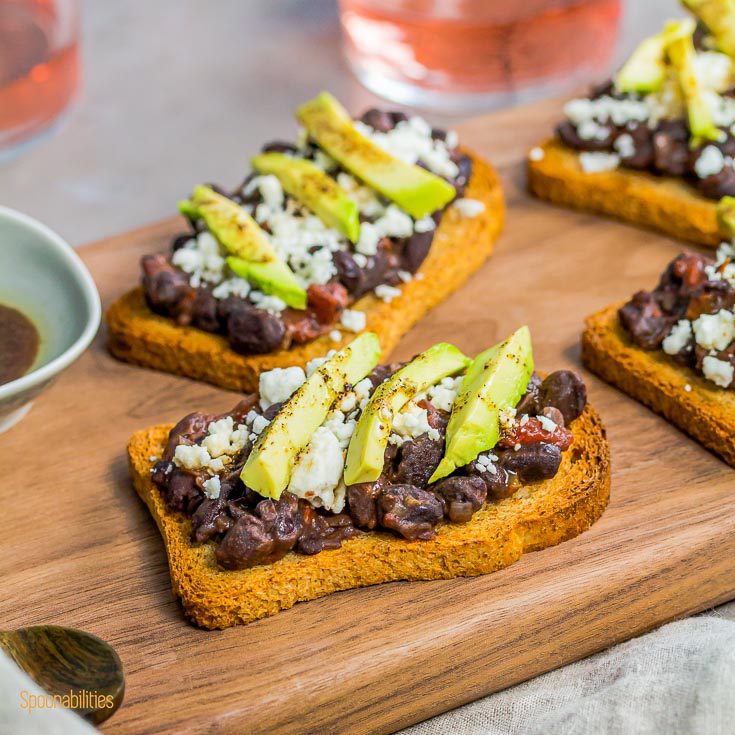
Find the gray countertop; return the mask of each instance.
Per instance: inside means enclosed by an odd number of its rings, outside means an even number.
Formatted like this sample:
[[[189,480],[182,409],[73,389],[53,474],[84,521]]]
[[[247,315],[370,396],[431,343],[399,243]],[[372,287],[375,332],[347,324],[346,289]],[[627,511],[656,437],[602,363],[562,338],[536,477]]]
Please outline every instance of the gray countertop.
[[[117,2],[89,0],[83,8],[83,47],[84,81],[79,97],[57,132],[20,157],[0,168],[0,202],[39,218],[75,245],[131,228],[174,213],[176,201],[188,193],[195,182],[209,180],[234,184],[243,177],[248,157],[265,140],[294,135],[292,113],[297,104],[322,89],[329,89],[355,112],[378,101],[352,78],[341,58],[335,0],[219,0],[215,3],[194,0],[124,0]],[[639,39],[659,27],[665,16],[679,14],[676,0],[627,0],[618,58]]]

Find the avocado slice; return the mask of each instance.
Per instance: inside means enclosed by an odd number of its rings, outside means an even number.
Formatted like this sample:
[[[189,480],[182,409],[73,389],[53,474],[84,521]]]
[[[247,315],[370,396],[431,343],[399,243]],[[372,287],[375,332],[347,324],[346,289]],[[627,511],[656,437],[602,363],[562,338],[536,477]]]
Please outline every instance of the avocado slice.
[[[298,200],[318,216],[327,227],[335,228],[347,237],[353,244],[359,240],[360,231],[359,210],[356,202],[349,198],[348,193],[323,171],[310,161],[275,152],[259,154],[250,160],[252,165],[258,173],[275,175],[279,180],[284,190]]]
[[[345,472],[345,485],[376,481],[383,470],[385,451],[391,431],[394,416],[405,404],[419,393],[445,377],[453,375],[465,369],[471,361],[452,344],[440,343],[423,352],[376,388],[359,419],[348,448]]]
[[[677,74],[681,90],[686,104],[690,131],[692,138],[691,144],[694,148],[704,140],[719,140],[722,136],[721,132],[714,123],[712,116],[694,70],[694,58],[696,53],[691,35],[681,36],[676,35],[676,29],[677,23],[671,23],[666,27],[676,36],[667,46],[668,56]]]
[[[620,92],[650,93],[660,89],[665,79],[667,70],[665,59],[668,40],[665,33],[660,33],[643,40],[636,48],[618,72],[614,80],[616,89]]]
[[[255,446],[247,459],[240,476],[245,485],[263,496],[278,499],[288,486],[296,457],[308,444],[313,433],[322,424],[335,401],[348,385],[354,385],[368,375],[377,364],[381,353],[379,339],[374,333],[366,332],[359,336],[317,369],[288,400],[261,434]]]
[[[279,257],[267,236],[254,219],[241,207],[231,200],[217,193],[209,187],[200,185],[196,187],[191,199],[179,203],[179,210],[190,219],[202,219],[215,237],[234,258],[228,258],[228,265],[240,276],[246,278],[265,293],[277,296],[290,306],[297,309],[306,309],[307,294],[286,262]]]
[[[392,156],[356,130],[348,113],[334,97],[325,91],[297,109],[297,117],[313,140],[347,170],[417,219],[421,218],[447,205],[456,195],[456,189],[444,179],[418,166],[406,163]]]
[[[682,0],[683,5],[706,25],[714,38],[718,49],[731,56],[735,56],[735,0]]]
[[[735,238],[735,197],[729,196],[724,196],[718,202],[716,208],[716,214],[718,226],[721,234],[729,239]]]
[[[534,368],[530,331],[527,326],[523,326],[503,342],[488,349],[476,357],[469,368],[452,411],[447,429],[445,455],[428,482],[432,483],[448,475],[459,467],[465,466],[482,452],[493,448],[500,439],[500,428],[499,415],[501,410],[508,407],[515,407],[525,392]]]

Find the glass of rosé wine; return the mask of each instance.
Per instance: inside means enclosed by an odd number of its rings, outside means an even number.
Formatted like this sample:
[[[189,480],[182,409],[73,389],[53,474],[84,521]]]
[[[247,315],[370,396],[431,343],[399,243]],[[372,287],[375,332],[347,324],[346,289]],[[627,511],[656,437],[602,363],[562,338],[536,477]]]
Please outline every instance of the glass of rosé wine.
[[[0,161],[8,159],[53,126],[73,98],[79,82],[79,58],[78,54],[79,14],[78,0],[0,0]]]
[[[339,0],[344,51],[349,65],[358,78],[368,89],[394,102],[449,112],[470,112],[520,101],[526,97],[599,74],[610,64],[615,47],[621,8],[619,0]]]

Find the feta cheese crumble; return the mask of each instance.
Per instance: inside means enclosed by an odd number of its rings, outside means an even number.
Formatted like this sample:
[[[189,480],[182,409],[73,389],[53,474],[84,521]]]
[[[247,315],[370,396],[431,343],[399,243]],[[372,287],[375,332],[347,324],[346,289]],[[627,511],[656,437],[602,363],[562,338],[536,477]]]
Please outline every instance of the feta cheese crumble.
[[[720,149],[713,145],[709,145],[704,148],[694,164],[694,169],[697,176],[701,179],[720,173],[725,166],[726,162],[725,156]]]
[[[623,158],[632,158],[636,152],[634,140],[632,136],[628,133],[622,133],[615,141],[613,146],[618,154]]]
[[[579,155],[580,166],[585,173],[600,173],[616,169],[620,163],[620,156],[616,153],[583,151]]]
[[[285,401],[305,382],[307,376],[301,367],[294,366],[286,368],[277,368],[260,374],[259,381],[260,407],[264,410],[273,404]]]
[[[702,368],[705,377],[719,386],[727,389],[731,384],[735,375],[735,367],[729,362],[707,355],[703,360]]]
[[[677,323],[671,330],[668,336],[663,340],[662,345],[663,351],[670,355],[676,355],[687,346],[692,336],[692,329],[690,321],[685,319],[680,319]]]
[[[379,284],[374,290],[374,294],[385,303],[390,303],[401,294],[400,289],[386,284]]]
[[[205,470],[212,474],[216,474],[222,471],[231,460],[233,456],[243,449],[248,438],[247,426],[235,426],[231,416],[210,423],[207,428],[207,434],[200,445],[179,444],[174,451],[173,463],[178,467],[190,470]]]
[[[420,407],[413,401],[409,401],[402,410],[394,415],[389,439],[389,443],[400,446],[406,441],[417,438],[424,434],[428,434],[429,438],[435,441],[441,437],[439,431],[431,426],[428,421],[428,413],[426,409]]]
[[[171,259],[171,263],[189,275],[189,280],[192,287],[197,288],[205,283],[218,283],[223,280],[223,276],[226,265],[226,261],[221,252],[220,245],[214,236],[207,231],[203,231],[188,241],[185,245],[174,252]]]
[[[462,218],[473,218],[485,211],[485,204],[481,201],[469,198],[459,198],[454,201],[453,205],[459,213]]]
[[[365,329],[366,323],[366,317],[365,313],[358,310],[348,309],[344,309],[341,314],[340,318],[340,322],[343,327],[349,331],[354,332],[360,332]]]
[[[529,160],[536,162],[543,160],[545,156],[544,150],[540,147],[536,146],[531,149],[528,154]]]
[[[732,312],[722,309],[716,314],[703,314],[691,324],[697,344],[706,349],[722,351],[726,349],[735,338],[735,316]]]

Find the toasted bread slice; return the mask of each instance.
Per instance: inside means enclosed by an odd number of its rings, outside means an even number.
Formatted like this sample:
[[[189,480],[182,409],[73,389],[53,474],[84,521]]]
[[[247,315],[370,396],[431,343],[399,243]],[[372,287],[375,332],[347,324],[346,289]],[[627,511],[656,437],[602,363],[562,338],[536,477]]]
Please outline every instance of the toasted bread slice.
[[[538,147],[544,152],[540,160],[528,160],[528,183],[530,191],[540,198],[580,210],[614,217],[635,224],[651,228],[675,237],[706,246],[717,247],[723,238],[718,228],[716,216],[716,201],[703,196],[683,180],[673,177],[658,177],[651,174],[623,168],[597,173],[585,173],[579,162],[579,153],[553,138]]]
[[[717,386],[692,370],[676,364],[663,351],[646,351],[634,345],[619,322],[618,311],[621,303],[606,308],[588,317],[582,337],[582,360],[590,370],[665,417],[683,431],[720,456],[729,464],[735,468],[735,392]]]
[[[516,562],[523,553],[544,549],[584,532],[600,517],[608,502],[610,486],[610,457],[604,429],[597,413],[589,406],[572,425],[574,444],[564,454],[559,473],[551,480],[526,486],[512,497],[483,507],[466,525],[441,523],[434,541],[407,541],[385,532],[370,531],[344,542],[341,548],[309,556],[293,553],[274,563],[240,571],[225,571],[216,564],[213,543],[195,545],[190,541],[191,521],[182,514],[171,512],[150,478],[151,456],[161,456],[171,425],[160,425],[133,434],[128,446],[130,469],[136,491],[146,503],[161,532],[168,557],[173,591],[181,599],[186,616],[198,626],[213,629],[248,623],[291,607],[297,602],[314,599],[340,590],[398,580],[423,580],[478,575],[492,572]]]
[[[171,320],[150,311],[140,287],[131,291],[112,304],[106,315],[109,333],[108,346],[112,354],[121,360],[209,382],[219,386],[241,391],[257,391],[259,373],[278,367],[301,365],[334,349],[339,349],[354,338],[354,334],[341,330],[342,338],[335,342],[327,334],[306,344],[263,355],[244,356],[232,351],[224,337],[194,328],[178,326]],[[436,231],[429,254],[419,270],[420,276],[401,287],[401,295],[387,304],[368,293],[350,307],[365,312],[367,317],[366,329],[378,334],[384,355],[388,355],[400,339],[418,320],[460,286],[489,256],[504,221],[504,201],[498,176],[491,166],[473,154],[473,170],[465,196],[485,203],[485,211],[473,218],[463,218],[457,210],[450,206]]]

